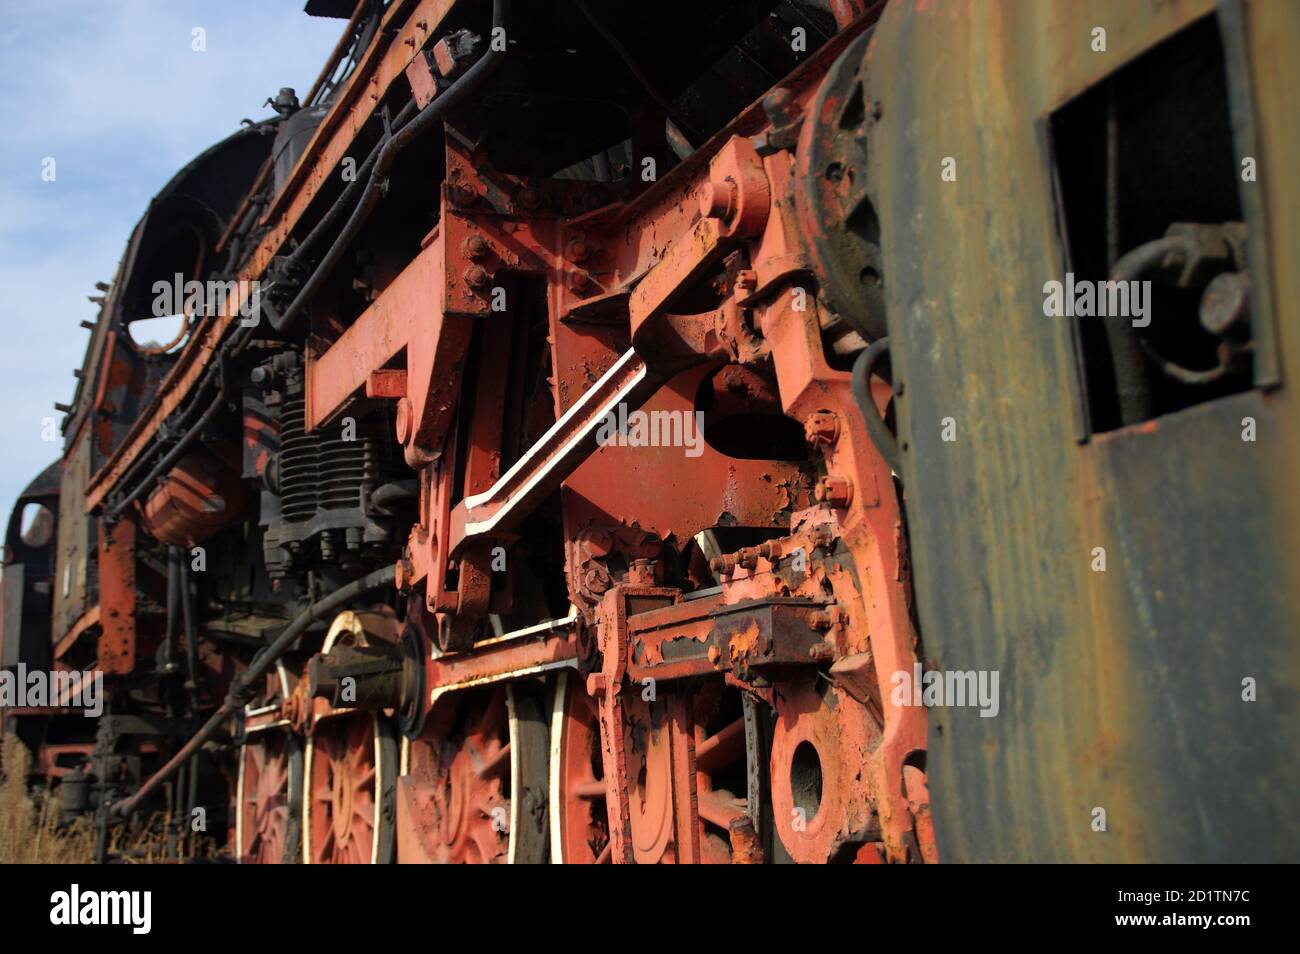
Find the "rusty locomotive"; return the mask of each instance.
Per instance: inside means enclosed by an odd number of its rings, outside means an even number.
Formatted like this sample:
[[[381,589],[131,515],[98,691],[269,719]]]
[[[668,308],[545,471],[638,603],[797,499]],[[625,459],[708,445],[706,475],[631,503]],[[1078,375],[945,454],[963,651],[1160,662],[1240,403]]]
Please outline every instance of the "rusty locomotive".
[[[231,858],[246,863],[867,863],[1009,860],[1269,860],[1295,856],[1300,837],[1287,797],[1297,789],[1295,474],[1300,416],[1285,373],[1298,362],[1300,194],[1289,170],[1300,136],[1288,93],[1299,87],[1300,6],[1256,0],[1065,3],[910,0],[387,0],[309,0],[306,12],[346,21],[339,44],[306,96],[282,89],[273,119],[246,127],[195,159],[149,204],[100,307],[73,402],[63,407],[64,454],[23,492],[4,541],[3,667],[61,674],[59,696],[2,712],[74,817],[180,825],[200,807]],[[132,333],[173,286],[182,322],[165,344]],[[102,678],[104,713],[88,720],[71,696]]]

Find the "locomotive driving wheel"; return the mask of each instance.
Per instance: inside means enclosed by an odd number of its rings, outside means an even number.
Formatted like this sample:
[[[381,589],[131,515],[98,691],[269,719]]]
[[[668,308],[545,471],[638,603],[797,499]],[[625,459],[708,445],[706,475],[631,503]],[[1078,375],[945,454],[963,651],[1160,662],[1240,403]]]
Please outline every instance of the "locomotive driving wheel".
[[[746,754],[743,713],[739,692],[713,680],[691,688],[673,690],[678,696],[648,702],[634,696],[625,704],[631,728],[628,750],[630,787],[629,800],[633,858],[636,864],[681,863],[695,859],[689,846],[678,843],[678,813],[693,808],[697,814],[698,861],[707,864],[725,864],[732,860],[728,832],[730,823],[746,814],[747,800],[734,793],[746,791]],[[688,762],[694,766],[694,798],[674,797],[674,745],[689,749]],[[676,725],[669,705],[680,706]]]
[[[552,862],[572,864],[608,863],[611,859],[608,815],[596,700],[586,692],[578,674],[560,670],[556,680],[551,728],[551,774],[550,801]]]
[[[422,860],[438,863],[544,863],[547,857],[546,794],[547,725],[540,702],[540,687],[523,680],[453,693],[443,699],[429,716],[421,736],[410,743],[403,786],[404,812],[410,812],[409,836],[403,833],[403,860]]]
[[[315,864],[366,864],[391,862],[393,850],[393,789],[398,751],[393,733],[383,716],[361,712],[332,715],[317,722],[306,749],[307,791],[303,800],[304,862]]]
[[[300,806],[303,775],[303,757],[301,748],[292,734],[277,727],[254,733],[242,748],[237,786],[236,831],[239,864],[292,864],[300,848],[301,825]]]

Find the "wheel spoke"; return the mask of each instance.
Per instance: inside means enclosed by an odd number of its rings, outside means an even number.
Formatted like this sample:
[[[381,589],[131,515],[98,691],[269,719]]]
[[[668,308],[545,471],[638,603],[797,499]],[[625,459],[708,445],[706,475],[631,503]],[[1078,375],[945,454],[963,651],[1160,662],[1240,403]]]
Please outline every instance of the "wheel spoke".
[[[745,731],[743,718],[738,718],[718,732],[704,739],[696,748],[696,771],[711,774],[744,758],[745,750]]]
[[[712,791],[699,791],[698,796],[698,810],[700,818],[725,829],[729,827],[732,821],[746,814],[745,801],[728,797],[721,793]]]
[[[484,778],[501,777],[510,771],[510,747],[508,743],[499,749],[496,753],[485,760],[479,774]]]
[[[590,780],[570,786],[570,792],[574,797],[593,800],[607,798],[607,790],[605,782],[600,780]]]

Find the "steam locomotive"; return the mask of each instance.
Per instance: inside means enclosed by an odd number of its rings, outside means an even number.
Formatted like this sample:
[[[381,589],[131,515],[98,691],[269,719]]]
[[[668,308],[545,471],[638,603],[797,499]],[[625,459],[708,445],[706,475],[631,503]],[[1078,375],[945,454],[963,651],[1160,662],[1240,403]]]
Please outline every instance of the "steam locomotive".
[[[1300,829],[1288,802],[1300,784],[1296,468],[1300,416],[1285,374],[1300,364],[1300,194],[1294,178],[1300,6],[1256,0],[1037,2],[810,0],[309,0],[306,13],[343,21],[342,38],[307,95],[281,89],[272,119],[247,125],[185,166],[148,206],[103,297],[71,404],[60,405],[63,454],[21,494],[4,538],[2,671],[58,675],[49,698],[0,700],[69,818],[90,816],[102,837],[121,824],[203,825],[241,863],[930,863],[942,861],[1215,861],[1295,858]],[[102,685],[102,712],[88,717],[83,696]]]

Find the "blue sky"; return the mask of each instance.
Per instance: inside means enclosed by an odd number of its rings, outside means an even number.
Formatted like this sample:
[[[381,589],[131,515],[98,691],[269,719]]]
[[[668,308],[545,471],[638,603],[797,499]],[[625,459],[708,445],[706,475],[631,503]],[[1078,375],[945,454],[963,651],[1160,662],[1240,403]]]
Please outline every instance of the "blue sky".
[[[210,145],[237,129],[241,118],[262,119],[272,114],[262,103],[284,85],[305,94],[341,32],[345,21],[310,18],[301,10],[306,0],[0,0],[0,189],[0,520],[6,520],[20,490],[62,451],[62,443],[42,441],[42,419],[55,415],[53,402],[69,403],[88,338],[79,321],[95,319],[94,282],[111,280],[130,233],[152,197],[183,165]],[[55,158],[56,180],[43,182],[40,171],[45,157]],[[206,52],[192,49],[194,28],[205,30]]]

